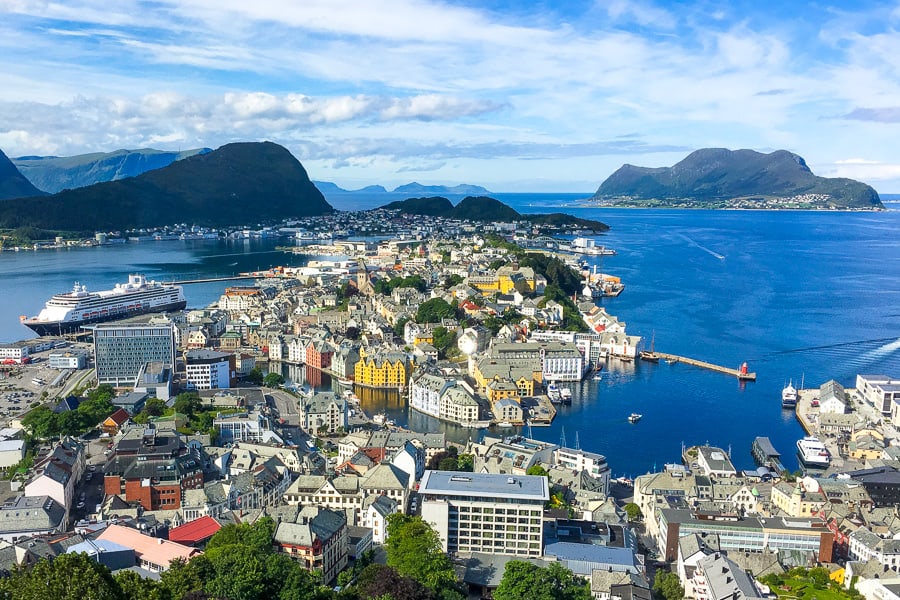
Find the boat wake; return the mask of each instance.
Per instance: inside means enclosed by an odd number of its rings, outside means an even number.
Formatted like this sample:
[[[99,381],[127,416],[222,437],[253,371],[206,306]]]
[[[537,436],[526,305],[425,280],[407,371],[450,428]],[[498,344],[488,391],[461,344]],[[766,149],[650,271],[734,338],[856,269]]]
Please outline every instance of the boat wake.
[[[865,353],[860,358],[860,360],[866,362],[873,362],[883,358],[895,352],[900,349],[900,337],[892,341]]]
[[[679,236],[689,243],[692,247],[695,247],[703,251],[720,260],[725,260],[725,256],[715,252],[712,250],[698,243],[684,234],[679,234]]]

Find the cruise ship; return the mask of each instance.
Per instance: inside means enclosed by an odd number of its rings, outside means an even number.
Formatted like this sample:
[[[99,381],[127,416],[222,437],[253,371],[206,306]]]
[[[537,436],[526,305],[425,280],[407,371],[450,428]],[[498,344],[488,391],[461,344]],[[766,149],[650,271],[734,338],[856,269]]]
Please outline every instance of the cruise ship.
[[[23,319],[22,323],[41,336],[50,335],[59,335],[78,332],[82,325],[120,319],[153,312],[161,312],[182,310],[187,306],[181,286],[160,283],[147,279],[141,274],[130,274],[127,283],[119,283],[111,290],[88,292],[87,287],[76,282],[72,291],[53,295],[37,316]]]
[[[816,468],[825,468],[829,466],[831,458],[829,452],[824,445],[818,438],[809,436],[803,438],[797,442],[799,457],[804,466]]]

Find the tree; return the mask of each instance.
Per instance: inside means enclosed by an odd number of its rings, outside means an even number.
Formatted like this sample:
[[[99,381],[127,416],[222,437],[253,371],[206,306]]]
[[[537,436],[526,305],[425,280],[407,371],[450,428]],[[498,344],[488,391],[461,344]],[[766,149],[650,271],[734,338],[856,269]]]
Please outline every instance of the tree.
[[[388,597],[394,600],[428,600],[433,598],[431,591],[413,578],[400,575],[396,569],[385,565],[373,564],[365,568],[360,574],[354,589],[360,598],[373,598]]]
[[[115,580],[121,591],[122,597],[131,600],[163,600],[168,597],[167,593],[156,581],[142,577],[133,571],[127,570],[121,570],[114,575]]]
[[[60,555],[51,562],[42,558],[32,568],[15,567],[10,577],[0,580],[0,599],[21,600],[44,600],[48,598],[55,600],[119,600],[122,596],[121,589],[107,567],[93,561],[84,553],[68,553]]]
[[[276,388],[282,385],[285,381],[284,377],[280,373],[270,372],[264,377],[263,386],[271,388]]]
[[[541,476],[549,478],[549,474],[547,470],[543,466],[539,464],[535,464],[530,467],[526,470],[526,475]]]
[[[455,312],[451,305],[442,298],[437,297],[429,300],[419,305],[415,319],[417,323],[434,323],[439,322],[444,318],[455,318]]]
[[[514,560],[507,563],[500,583],[493,595],[494,600],[518,600],[525,598],[532,600],[589,600],[591,596],[589,584],[574,575],[572,571],[555,562],[546,567],[541,567],[527,562]]]
[[[446,356],[447,352],[450,348],[455,347],[457,337],[456,332],[457,331],[449,330],[441,325],[433,330],[433,336],[434,346],[442,356]]]
[[[245,377],[246,381],[254,385],[263,385],[264,375],[260,367],[254,367]]]
[[[631,502],[626,504],[623,508],[626,513],[629,522],[637,522],[643,519],[643,515],[641,509],[637,504]]]
[[[474,469],[474,455],[470,454],[459,454],[457,461],[458,470],[463,471],[472,472]]]
[[[684,589],[680,582],[678,575],[674,573],[666,571],[657,571],[653,584],[653,588],[654,596],[661,600],[682,600],[684,597]]]
[[[411,320],[407,317],[401,317],[395,322],[393,328],[394,334],[398,337],[402,338],[404,336],[405,324]]]
[[[202,403],[199,395],[195,392],[184,392],[177,395],[173,405],[174,410],[178,413],[184,414],[191,418],[202,409]]]
[[[143,410],[148,416],[161,416],[165,411],[167,407],[165,401],[158,398],[149,398],[145,404]]]
[[[453,568],[448,556],[444,553],[440,539],[436,531],[419,517],[396,513],[387,516],[387,539],[385,545],[387,553],[387,565],[395,569],[400,575],[412,578],[432,590],[441,593],[445,590],[450,591],[455,590],[457,582]]]
[[[59,432],[58,416],[49,406],[43,405],[34,409],[22,418],[22,424],[34,438],[44,439],[57,436]]]

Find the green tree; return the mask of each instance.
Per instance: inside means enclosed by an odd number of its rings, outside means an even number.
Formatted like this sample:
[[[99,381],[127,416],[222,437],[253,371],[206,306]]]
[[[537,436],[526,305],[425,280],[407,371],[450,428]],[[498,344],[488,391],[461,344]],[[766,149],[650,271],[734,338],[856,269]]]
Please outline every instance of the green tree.
[[[389,566],[377,564],[372,564],[365,568],[360,574],[354,589],[359,598],[389,598],[393,600],[430,600],[434,598],[432,592],[419,582],[412,578],[401,575],[397,570]]]
[[[549,477],[549,473],[546,468],[539,464],[535,464],[530,467],[525,471],[527,475]]]
[[[271,388],[276,388],[284,384],[285,380],[281,374],[274,372],[270,372],[264,377],[263,386]]]
[[[470,454],[460,454],[457,460],[458,470],[461,471],[472,472],[474,469],[474,455]]]
[[[176,558],[170,564],[169,569],[161,573],[159,585],[168,598],[175,600],[182,599],[193,593],[203,590],[203,581],[199,567],[200,560],[188,562],[181,558]]]
[[[654,596],[661,600],[682,600],[684,597],[684,589],[680,582],[678,575],[674,573],[666,571],[657,571],[653,584],[653,588]]]
[[[156,581],[142,577],[133,571],[127,570],[121,570],[114,575],[114,578],[121,591],[122,597],[129,600],[166,600],[168,596],[167,592]]]
[[[393,330],[395,335],[402,338],[404,335],[405,324],[411,320],[407,317],[401,317],[394,323]]]
[[[263,517],[252,523],[228,524],[223,527],[208,541],[206,549],[211,550],[221,547],[237,545],[249,547],[258,552],[267,552],[272,550],[271,545],[276,526],[274,520],[270,517]]]
[[[525,598],[532,600],[589,600],[591,596],[589,584],[575,575],[572,571],[555,562],[546,567],[540,567],[529,562],[513,560],[507,563],[500,583],[493,595],[494,600],[519,600]]]
[[[387,565],[395,569],[400,575],[412,578],[432,590],[440,594],[454,591],[458,583],[448,556],[444,553],[440,539],[436,531],[419,517],[396,513],[387,516],[387,539],[385,545],[387,553]]]
[[[455,311],[449,303],[442,298],[437,297],[429,300],[419,305],[415,319],[417,323],[434,323],[439,322],[444,318],[455,318]]]
[[[433,336],[434,346],[442,357],[446,357],[448,350],[455,347],[457,336],[456,331],[449,330],[442,326],[438,326],[433,331]]]
[[[202,410],[202,403],[199,395],[195,392],[184,392],[177,395],[173,405],[175,412],[184,414],[191,418],[197,413]]]
[[[22,418],[22,425],[34,438],[45,439],[59,435],[59,429],[58,416],[48,405],[42,405],[34,409]]]
[[[107,567],[93,561],[84,553],[68,553],[60,555],[51,562],[42,558],[31,568],[15,567],[10,577],[0,580],[0,597],[4,600],[93,600],[120,600],[123,596],[120,588]]]
[[[260,367],[255,367],[246,375],[245,380],[250,383],[254,385],[262,385],[264,379],[264,375]]]
[[[623,508],[626,513],[629,522],[637,522],[642,520],[643,516],[642,512],[640,508],[636,503],[631,502],[626,504]]]
[[[143,410],[148,416],[161,416],[166,411],[167,407],[164,400],[157,398],[149,398],[145,404]]]

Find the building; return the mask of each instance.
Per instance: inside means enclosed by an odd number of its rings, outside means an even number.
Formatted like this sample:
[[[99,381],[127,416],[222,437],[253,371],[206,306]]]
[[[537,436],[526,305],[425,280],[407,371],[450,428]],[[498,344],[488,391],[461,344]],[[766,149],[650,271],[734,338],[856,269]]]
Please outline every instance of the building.
[[[372,387],[379,387],[398,388],[406,386],[410,374],[409,359],[405,353],[395,352],[377,352],[373,355],[367,355],[361,350],[360,359],[355,366],[354,377],[356,384]]]
[[[346,566],[348,561],[348,551],[347,544],[348,534],[346,517],[343,513],[316,506],[307,506],[299,512],[295,523],[285,522],[278,523],[274,536],[273,544],[278,551],[301,563],[307,570],[320,573],[322,582],[327,584],[333,581]]]
[[[184,491],[190,489],[199,489],[203,487],[203,468],[201,459],[187,448],[176,434],[158,432],[154,429],[131,428],[118,443],[104,469],[104,490],[107,495],[118,495],[126,501],[138,503],[146,510],[174,510],[180,508]]]
[[[72,438],[65,438],[56,446],[48,456],[41,460],[36,461],[34,467],[34,476],[25,486],[25,496],[32,497],[39,497],[48,496],[65,509],[67,521],[72,508],[76,488],[85,468],[85,460],[84,445]]]
[[[264,414],[255,407],[251,407],[250,409],[239,413],[217,414],[213,421],[213,425],[219,432],[219,443],[247,442],[264,442],[272,429],[272,423],[268,416]]]
[[[67,511],[65,506],[60,504],[49,496],[18,496],[14,500],[4,503],[0,508],[0,541],[12,543],[37,535],[54,534],[61,533],[67,530]]]
[[[881,412],[886,415],[892,413],[892,407],[896,402],[900,402],[900,378],[896,378],[885,375],[857,375],[856,382],[856,388],[863,398]]]
[[[53,369],[83,369],[87,367],[88,361],[88,354],[86,351],[77,349],[63,351],[51,352],[48,357],[48,366]]]
[[[564,447],[558,447],[553,451],[551,464],[560,467],[577,472],[585,472],[601,482],[602,492],[604,496],[608,495],[611,470],[604,455],[583,450]]]
[[[329,434],[347,430],[349,419],[349,409],[347,400],[331,392],[317,392],[313,396],[301,398],[298,402],[298,409],[300,416],[300,425],[306,431],[312,434],[317,434],[321,429],[325,429]]]
[[[314,340],[306,346],[305,364],[320,369],[327,369],[331,367],[332,359],[334,352],[334,347],[326,341],[322,340]]]
[[[159,362],[148,362],[143,365],[138,374],[133,391],[145,393],[150,397],[157,398],[161,400],[168,401],[172,395],[172,366]]]
[[[846,393],[843,387],[836,380],[830,380],[819,387],[819,414],[836,414],[841,415],[847,412],[848,401]]]
[[[717,478],[730,477],[736,477],[737,471],[726,452],[720,448],[705,446],[698,446],[696,461],[700,470],[705,475]]]
[[[111,399],[113,406],[124,409],[129,415],[134,416],[142,410],[149,396],[148,392],[132,391],[117,396]]]
[[[758,590],[753,577],[722,553],[716,552],[700,559],[697,563],[693,578],[695,596],[695,600],[734,600],[739,598],[743,600],[761,600],[766,597]]]
[[[885,466],[875,468],[856,471],[849,473],[851,479],[862,484],[875,506],[900,506],[900,470],[892,467]]]
[[[657,542],[665,560],[672,561],[677,559],[678,541],[681,536],[693,534],[713,533],[718,535],[720,546],[723,551],[760,552],[767,550],[780,551],[799,551],[820,562],[832,562],[834,535],[821,518],[759,517],[741,517],[731,512],[709,512],[663,508],[656,511],[657,531]]]
[[[151,537],[143,534],[135,529],[116,524],[111,524],[95,539],[112,542],[133,550],[139,566],[154,573],[166,571],[173,560],[180,559],[186,562],[196,555],[201,554],[199,550],[174,542],[160,538]]]
[[[108,384],[118,387],[135,387],[139,374],[146,363],[155,362],[171,365],[175,365],[175,327],[171,324],[160,325],[142,324],[99,324],[93,326],[95,364],[98,384]]]
[[[236,382],[236,373],[235,358],[233,354],[206,350],[192,350],[185,353],[186,375],[186,388],[200,390],[229,388],[234,386]]]
[[[477,552],[532,557],[541,557],[543,542],[542,516],[544,503],[550,499],[547,477],[521,475],[515,476],[481,473],[467,473],[427,470],[419,486],[422,519],[434,526],[440,537],[444,552]]]

